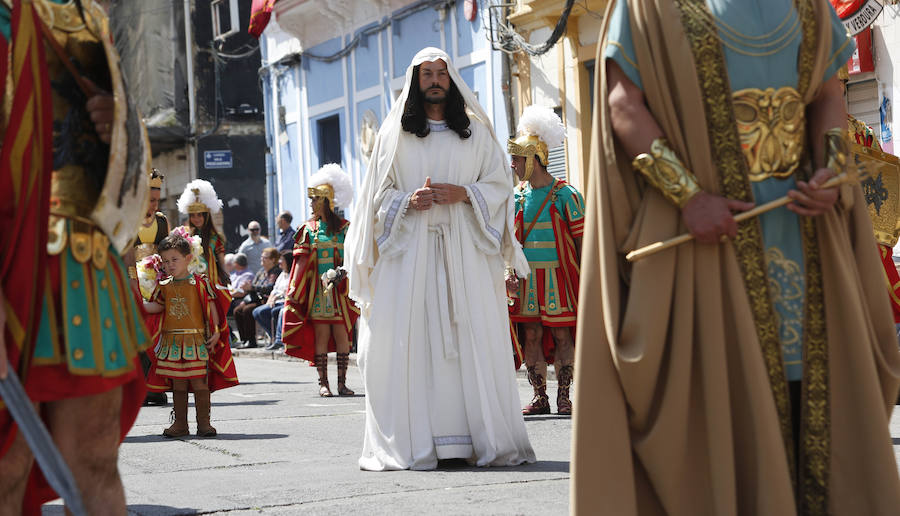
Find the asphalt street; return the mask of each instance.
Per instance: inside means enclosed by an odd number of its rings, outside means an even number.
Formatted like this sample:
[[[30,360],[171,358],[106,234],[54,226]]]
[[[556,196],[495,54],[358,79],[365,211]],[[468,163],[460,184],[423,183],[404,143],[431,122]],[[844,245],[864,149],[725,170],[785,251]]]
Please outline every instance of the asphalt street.
[[[319,398],[316,370],[302,362],[247,357],[243,351],[236,361],[241,385],[214,393],[212,419],[220,435],[215,439],[185,438],[170,440],[159,436],[168,423],[170,407],[144,407],[120,450],[120,467],[131,515],[218,514],[342,514],[566,514],[568,503],[571,418],[552,415],[527,418],[527,429],[539,463],[512,468],[476,468],[456,463],[432,472],[363,472],[356,466],[362,444],[365,418],[362,382],[357,368],[351,365],[347,384],[358,393],[355,397]],[[531,388],[520,373],[518,383],[523,404],[531,399]],[[62,514],[59,503],[44,509],[44,514]],[[330,366],[331,387],[336,391],[336,374],[333,362]],[[195,428],[192,401],[189,413],[192,432]],[[551,400],[555,400],[556,384],[550,379]]]
[[[316,371],[303,362],[271,359],[280,357],[269,353],[241,351],[235,359],[242,385],[213,394],[213,423],[220,435],[214,439],[186,438],[171,440],[159,436],[168,423],[170,407],[144,407],[120,450],[120,466],[131,515],[223,514],[234,515],[266,514],[281,515],[306,514],[391,514],[523,514],[562,515],[568,512],[569,462],[571,419],[554,415],[526,418],[527,429],[539,463],[509,468],[475,468],[453,463],[432,472],[363,472],[356,466],[363,438],[364,400],[358,369],[350,367],[347,384],[357,392],[356,397],[319,398]],[[891,429],[895,453],[900,464],[900,410],[895,409]],[[530,400],[531,389],[521,371],[517,377],[522,404]],[[58,501],[44,509],[44,514],[63,514]],[[556,384],[551,374],[549,385],[551,400],[555,400]],[[332,388],[336,390],[334,362],[330,369]],[[188,415],[195,430],[192,404]]]

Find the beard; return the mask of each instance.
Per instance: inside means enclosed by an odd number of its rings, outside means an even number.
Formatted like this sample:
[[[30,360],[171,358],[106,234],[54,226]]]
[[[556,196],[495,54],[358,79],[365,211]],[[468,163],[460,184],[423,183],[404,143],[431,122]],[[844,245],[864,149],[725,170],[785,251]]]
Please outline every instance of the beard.
[[[445,102],[447,98],[447,91],[437,85],[433,85],[427,89],[421,91],[425,102],[431,104],[441,104]],[[442,93],[437,93],[433,92],[429,94],[433,89],[438,89]]]

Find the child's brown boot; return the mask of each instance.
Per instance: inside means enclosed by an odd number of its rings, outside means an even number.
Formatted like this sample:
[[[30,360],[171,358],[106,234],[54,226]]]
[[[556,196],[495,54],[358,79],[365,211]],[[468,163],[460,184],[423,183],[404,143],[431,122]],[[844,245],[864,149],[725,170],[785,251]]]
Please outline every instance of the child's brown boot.
[[[201,390],[194,393],[196,417],[197,423],[197,436],[202,437],[215,437],[217,433],[216,429],[210,425],[211,413],[211,402],[209,390]]]
[[[174,421],[172,425],[163,431],[163,436],[170,438],[181,437],[189,434],[189,430],[187,418],[187,408],[188,391],[176,391],[173,391],[173,406],[172,413],[174,417]]]

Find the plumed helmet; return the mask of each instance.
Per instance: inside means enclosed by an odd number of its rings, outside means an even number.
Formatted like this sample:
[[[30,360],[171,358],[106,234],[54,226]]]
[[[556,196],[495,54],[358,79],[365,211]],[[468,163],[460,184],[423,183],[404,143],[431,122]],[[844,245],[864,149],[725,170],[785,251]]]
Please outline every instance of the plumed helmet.
[[[323,166],[314,174],[310,178],[308,184],[308,197],[316,197],[314,196],[328,198],[332,209],[336,208],[347,209],[353,200],[353,187],[349,175],[337,164],[331,163]]]
[[[558,115],[548,107],[531,105],[526,107],[521,116],[517,128],[519,135],[515,138],[508,141],[508,151],[510,155],[526,157],[526,171],[525,180],[529,179],[533,170],[533,160],[536,156],[545,167],[548,163],[549,150],[562,144],[565,138],[566,129]]]
[[[184,214],[208,212],[211,214],[216,214],[220,212],[223,205],[222,201],[218,197],[212,185],[207,181],[201,179],[197,179],[188,183],[177,202],[178,209],[180,213]]]

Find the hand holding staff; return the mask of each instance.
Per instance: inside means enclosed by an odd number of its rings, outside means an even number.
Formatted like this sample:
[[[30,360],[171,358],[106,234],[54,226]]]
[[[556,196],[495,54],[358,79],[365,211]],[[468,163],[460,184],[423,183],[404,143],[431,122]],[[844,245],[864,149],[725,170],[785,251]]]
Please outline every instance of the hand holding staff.
[[[664,241],[654,243],[630,252],[626,256],[627,261],[634,262],[656,253],[679,245],[694,239],[693,235],[687,233]],[[738,223],[742,222],[772,210],[789,204],[795,200],[790,197],[784,196],[736,215],[733,219]],[[857,170],[842,173],[830,179],[820,187],[821,189],[832,188],[848,182],[857,181],[858,177]]]

